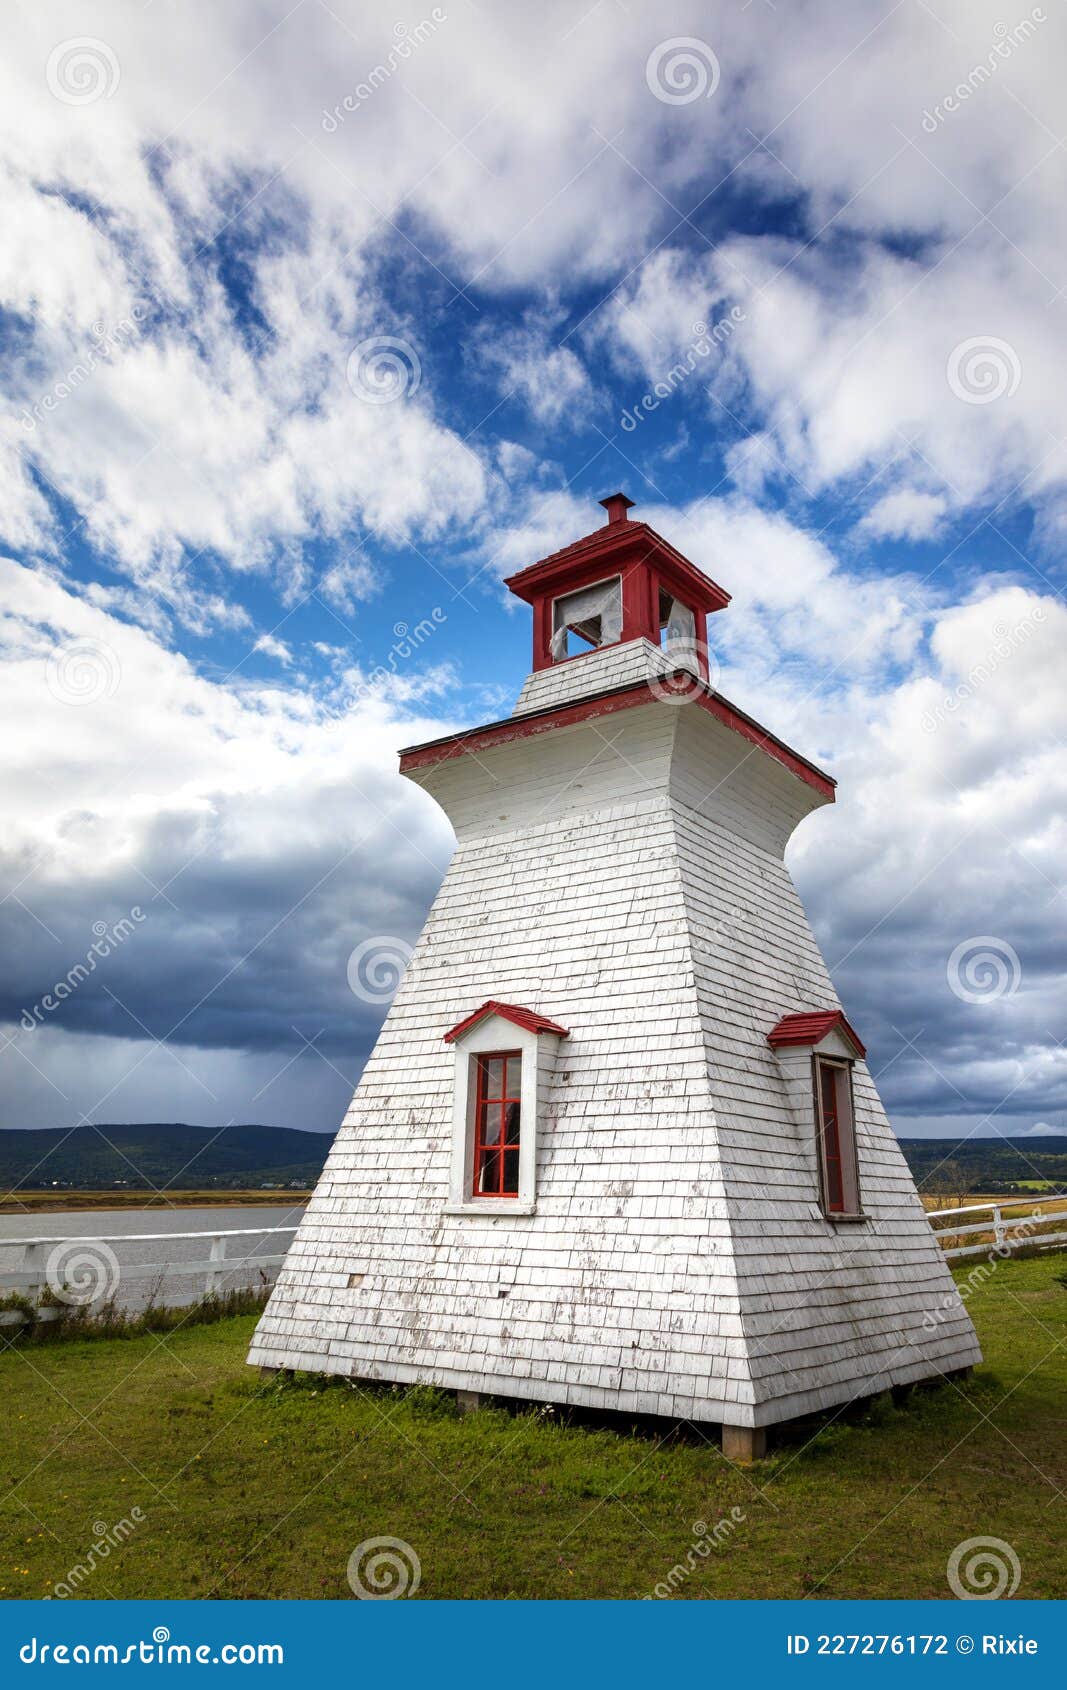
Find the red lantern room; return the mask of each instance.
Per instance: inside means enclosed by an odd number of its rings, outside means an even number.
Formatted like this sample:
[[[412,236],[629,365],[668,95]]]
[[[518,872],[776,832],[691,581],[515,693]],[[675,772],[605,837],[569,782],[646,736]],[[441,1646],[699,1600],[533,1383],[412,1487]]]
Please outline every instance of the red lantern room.
[[[694,650],[700,673],[707,678],[707,616],[729,604],[729,596],[647,524],[628,520],[633,501],[620,492],[599,501],[608,512],[607,525],[505,580],[509,589],[533,608],[533,670],[539,671],[599,649],[643,638],[676,651]]]

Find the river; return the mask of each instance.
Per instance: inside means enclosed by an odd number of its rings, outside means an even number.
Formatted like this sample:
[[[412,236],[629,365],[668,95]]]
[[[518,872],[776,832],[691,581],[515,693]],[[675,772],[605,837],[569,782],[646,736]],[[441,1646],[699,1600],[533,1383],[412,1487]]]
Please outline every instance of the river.
[[[285,1253],[293,1233],[271,1235],[264,1229],[297,1226],[303,1214],[303,1204],[269,1206],[226,1206],[107,1210],[0,1215],[0,1296],[14,1285],[9,1270],[25,1268],[24,1246],[27,1240],[69,1240],[41,1246],[31,1266],[47,1271],[49,1284],[72,1302],[97,1306],[111,1294],[118,1307],[137,1313],[151,1302],[178,1306],[192,1301],[205,1291],[205,1274],[182,1273],[180,1264],[202,1262],[210,1258],[212,1237],[222,1231],[247,1231],[246,1236],[226,1239],[226,1256],[235,1264],[218,1274],[218,1291],[272,1284],[278,1268],[263,1266],[262,1258]],[[170,1236],[195,1232],[192,1238]]]

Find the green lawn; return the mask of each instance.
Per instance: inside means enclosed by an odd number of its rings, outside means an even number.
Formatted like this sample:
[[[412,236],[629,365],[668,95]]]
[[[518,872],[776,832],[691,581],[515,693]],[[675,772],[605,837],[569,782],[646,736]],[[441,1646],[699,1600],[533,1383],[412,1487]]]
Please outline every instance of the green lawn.
[[[44,1596],[86,1557],[99,1528],[144,1518],[79,1585],[79,1595],[98,1597],[350,1597],[345,1565],[356,1544],[379,1535],[404,1540],[422,1561],[420,1597],[633,1597],[650,1593],[704,1536],[724,1521],[712,1551],[675,1583],[675,1597],[943,1597],[948,1554],[965,1538],[995,1536],[1011,1543],[1023,1567],[1018,1597],[1062,1597],[1067,1591],[1065,1395],[1067,1384],[1067,1255],[1001,1264],[970,1302],[988,1360],[969,1385],[915,1393],[903,1409],[882,1398],[821,1428],[799,1430],[747,1473],[729,1467],[714,1444],[694,1434],[660,1443],[664,1428],[589,1429],[541,1415],[487,1409],[461,1420],[436,1392],[360,1392],[310,1379],[263,1384],[242,1364],[252,1317],[130,1339],[73,1339],[8,1350],[0,1359],[4,1428],[0,1522],[0,1595]]]

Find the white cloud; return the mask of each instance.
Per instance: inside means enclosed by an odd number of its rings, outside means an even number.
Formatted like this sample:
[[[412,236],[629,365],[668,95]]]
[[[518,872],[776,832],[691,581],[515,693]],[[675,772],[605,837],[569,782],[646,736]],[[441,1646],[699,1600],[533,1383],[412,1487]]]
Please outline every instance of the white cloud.
[[[900,538],[915,541],[934,537],[940,528],[948,503],[943,495],[929,493],[913,488],[902,488],[895,492],[887,494],[870,508],[859,525],[860,529],[877,538]]]
[[[929,596],[918,582],[906,574],[870,578],[846,570],[825,542],[780,514],[764,510],[740,496],[696,501],[685,508],[655,511],[654,525],[732,594],[732,606],[709,622],[709,641],[719,656],[731,664],[742,663],[773,685],[784,661],[800,657],[817,668],[816,691],[828,696],[859,675],[878,676],[911,657],[922,635]]]
[[[674,0],[658,13],[461,5],[332,131],[322,120],[392,48],[392,21],[344,3],[280,12],[250,0],[183,18],[96,0],[91,25],[122,66],[112,97],[79,107],[50,96],[44,70],[56,42],[85,33],[83,7],[22,9],[0,75],[0,205],[20,236],[0,264],[10,416],[0,440],[0,515],[8,543],[45,563],[36,575],[4,567],[6,668],[21,730],[5,747],[10,794],[0,838],[30,903],[71,946],[96,908],[155,898],[158,968],[185,1004],[257,937],[264,966],[217,990],[192,1033],[219,1043],[282,1040],[274,982],[288,976],[335,1028],[339,932],[385,912],[411,931],[447,844],[433,809],[391,779],[396,712],[454,681],[442,664],[361,696],[367,678],[347,671],[348,717],[288,688],[212,686],[164,644],[176,628],[251,627],[231,574],[270,575],[287,607],[314,586],[343,616],[386,584],[379,558],[399,543],[467,542],[484,579],[515,570],[598,524],[596,505],[546,462],[543,436],[590,409],[610,378],[622,403],[672,367],[696,331],[737,303],[745,316],[715,359],[673,397],[679,427],[725,456],[731,496],[666,504],[653,520],[735,596],[712,630],[728,693],[842,775],[840,808],[806,823],[794,860],[829,951],[890,1050],[904,1021],[922,1054],[904,1048],[885,1079],[918,1118],[958,1087],[962,1114],[1008,1092],[1032,1115],[1062,1095],[1052,931],[1062,873],[1062,605],[1005,540],[1018,580],[918,583],[901,562],[879,577],[850,568],[799,509],[812,497],[847,511],[853,539],[931,540],[959,517],[1034,511],[1035,544],[1055,554],[1064,521],[1061,73],[1065,18],[1053,14],[930,133],[922,118],[989,53],[999,19],[996,0],[778,11]],[[463,414],[437,346],[463,348],[473,321],[502,381],[516,384],[543,442],[509,443]],[[946,986],[945,958],[959,939],[988,929],[1014,944],[1024,965],[1020,991],[978,1022]],[[706,38],[723,65],[715,97],[678,108],[656,100],[643,74],[655,38]],[[346,379],[352,346],[379,335],[406,341],[421,378],[404,400],[371,404]],[[48,690],[49,656],[77,645],[73,681],[103,688],[96,704],[74,706]],[[274,910],[325,875],[330,897],[284,924],[293,952],[267,936]],[[86,543],[103,566],[78,598],[51,577]],[[756,505],[770,490],[790,501],[788,516]],[[151,978],[130,952],[132,991]],[[331,865],[357,842],[359,869]],[[411,736],[439,731],[436,708]]]
[[[564,342],[534,330],[497,343],[502,372],[546,428],[582,412],[591,398],[577,343],[608,344],[653,380],[733,300],[747,317],[710,374],[733,410],[744,378],[747,424],[809,490],[879,472],[871,530],[912,537],[919,515],[880,531],[917,475],[946,512],[1024,487],[1038,502],[1056,497],[1067,475],[1067,449],[1058,444],[1064,356],[1056,279],[1064,229],[1057,179],[1058,13],[999,58],[995,0],[948,0],[940,10],[843,8],[813,29],[803,10],[775,20],[773,40],[759,10],[674,1],[656,22],[669,35],[698,34],[717,50],[724,74],[714,97],[679,108],[658,102],[644,80],[649,21],[547,5],[533,18],[514,5],[491,17],[462,5],[401,57],[386,22],[314,6],[281,18],[253,0],[201,17],[191,40],[159,18],[100,0],[93,23],[123,68],[113,96],[79,107],[46,96],[43,67],[55,42],[85,22],[72,4],[20,17],[0,102],[0,153],[10,160],[4,191],[29,245],[0,277],[3,298],[37,324],[32,356],[13,360],[17,405],[32,405],[88,351],[93,323],[118,324],[143,300],[153,312],[131,344],[36,428],[27,443],[46,478],[85,515],[92,540],[144,581],[173,566],[181,549],[214,551],[241,568],[265,568],[274,553],[361,522],[377,536],[471,529],[490,495],[480,451],[440,418],[434,370],[405,405],[361,406],[343,379],[353,343],[383,333],[421,343],[422,325],[392,304],[378,264],[381,233],[403,221],[408,252],[427,285],[536,290],[542,300],[600,285],[607,304]],[[961,401],[945,374],[961,342],[991,339],[1008,347],[1019,382],[991,404]],[[797,236],[697,234],[720,181],[767,204],[789,201]],[[240,322],[213,269],[217,255],[239,234],[251,312]],[[986,58],[994,65],[960,112],[928,134],[922,116]],[[357,110],[323,121],[378,63],[390,73]],[[24,491],[13,531],[47,540],[41,510]],[[744,449],[733,464],[751,493],[760,459]]]
[[[342,1067],[366,1054],[380,1014],[351,997],[344,968],[352,947],[367,935],[416,933],[451,846],[447,822],[425,796],[395,775],[396,744],[433,737],[450,726],[448,716],[429,714],[418,701],[448,691],[456,679],[417,656],[367,695],[348,677],[321,702],[301,689],[207,681],[143,629],[118,620],[42,576],[4,559],[0,568],[0,704],[22,730],[6,739],[0,762],[0,858],[14,894],[0,909],[11,966],[5,977],[3,1016],[17,1033],[4,1067],[18,1073],[45,1048],[44,1027],[23,1030],[21,1013],[86,953],[97,921],[112,923],[139,906],[145,920],[47,1024],[49,1034],[102,1036],[100,1070],[85,1057],[78,1108],[92,1115],[112,1080],[115,1035],[137,1042],[148,1030],[211,1082],[192,1050],[259,1050],[283,1062],[298,1044],[294,1022]],[[214,1119],[208,1099],[195,1118]]]
[[[337,558],[325,569],[318,583],[318,590],[329,603],[351,615],[359,602],[372,598],[382,591],[385,579],[382,569],[368,558],[352,553],[347,553]]]
[[[252,649],[274,658],[285,667],[291,667],[293,660],[293,655],[290,647],[282,640],[269,633],[265,633],[257,638]]]
[[[496,375],[503,398],[519,397],[537,422],[551,428],[561,424],[578,425],[589,415],[595,400],[594,389],[584,366],[572,347],[558,343],[562,314],[550,309],[528,315],[520,327],[489,326],[475,338],[478,362]]]

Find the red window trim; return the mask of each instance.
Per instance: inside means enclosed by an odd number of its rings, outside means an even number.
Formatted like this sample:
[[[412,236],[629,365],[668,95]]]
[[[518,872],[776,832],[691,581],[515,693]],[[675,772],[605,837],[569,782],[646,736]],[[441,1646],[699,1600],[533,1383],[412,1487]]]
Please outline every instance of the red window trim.
[[[473,1058],[475,1066],[475,1094],[473,1124],[473,1146],[471,1194],[474,1199],[513,1200],[518,1199],[520,1183],[521,1101],[521,1076],[522,1052],[518,1050],[479,1052]],[[489,1064],[495,1061],[502,1062],[500,1096],[489,1096]],[[518,1132],[513,1142],[507,1139],[508,1115],[511,1105],[518,1107]],[[519,1083],[517,1092],[509,1091],[508,1081],[510,1062],[519,1063]],[[487,1168],[491,1168],[496,1189],[483,1189],[481,1176]],[[514,1157],[514,1189],[506,1189],[508,1161]],[[486,1128],[493,1123],[493,1110],[496,1114],[497,1139],[486,1138]]]
[[[821,1135],[826,1207],[829,1213],[845,1213],[845,1208],[840,1116],[836,1070],[831,1064],[819,1061],[819,1073],[820,1131]]]
[[[813,1058],[813,1097],[818,1141],[821,1191],[824,1213],[834,1216],[859,1214],[861,1210],[852,1082],[852,1063],[815,1054]],[[840,1094],[837,1081],[837,1074],[843,1075],[847,1090],[847,1120],[840,1109]]]

